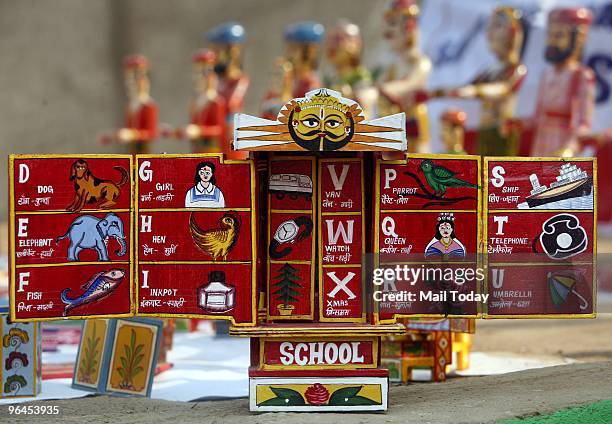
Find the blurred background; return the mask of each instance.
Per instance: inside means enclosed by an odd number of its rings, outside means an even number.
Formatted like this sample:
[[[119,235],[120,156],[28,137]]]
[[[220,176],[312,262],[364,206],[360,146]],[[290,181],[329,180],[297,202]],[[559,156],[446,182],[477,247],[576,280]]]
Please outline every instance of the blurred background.
[[[0,4],[0,77],[0,150],[4,153],[34,153],[117,152],[120,148],[115,145],[103,146],[96,141],[99,132],[122,125],[125,99],[121,64],[124,55],[138,52],[147,56],[151,64],[151,92],[158,105],[160,121],[176,125],[188,123],[188,103],[192,94],[191,55],[195,49],[206,46],[206,32],[216,25],[229,20],[239,21],[246,27],[247,35],[244,50],[244,67],[252,82],[246,97],[245,112],[256,114],[269,82],[269,74],[275,57],[283,54],[283,31],[286,24],[307,19],[316,20],[326,25],[333,24],[339,17],[345,17],[359,24],[365,37],[368,57],[374,53],[373,45],[382,40],[381,23],[386,1],[357,0],[288,2],[281,0],[244,1],[240,0],[180,0],[171,2],[160,0],[99,0],[17,1],[3,0]],[[189,143],[160,140],[154,147],[155,152],[189,152]],[[7,184],[0,184],[0,217],[7,219]],[[6,156],[0,163],[0,175],[7,176]]]
[[[151,93],[159,108],[159,122],[178,126],[188,123],[188,105],[193,92],[191,55],[196,49],[206,46],[206,31],[221,23],[233,20],[242,23],[246,30],[242,65],[251,80],[243,112],[258,116],[262,100],[268,89],[274,58],[284,54],[283,30],[289,23],[307,20],[318,21],[328,28],[343,17],[360,26],[365,45],[364,62],[369,69],[383,69],[397,61],[383,36],[383,16],[389,0],[306,0],[290,2],[286,0],[45,0],[0,0],[0,150],[3,155],[0,170],[5,182],[0,188],[0,271],[7,269],[7,154],[14,153],[119,153],[128,150],[118,145],[103,145],[97,140],[101,132],[123,126],[125,98],[121,61],[126,54],[143,53],[151,63]],[[553,360],[611,360],[612,262],[609,254],[600,259],[599,305],[600,317],[596,320],[540,320],[479,322],[474,350],[554,356]],[[491,0],[422,0],[420,21],[420,47],[434,65],[427,86],[432,88],[465,84],[496,61],[487,46],[485,31],[492,9],[501,2]],[[609,95],[612,82],[612,0],[569,1],[559,0],[511,0],[502,3],[520,8],[528,19],[530,29],[523,58],[529,72],[518,96],[517,117],[530,117],[533,113],[540,74],[545,65],[544,54],[546,16],[549,10],[559,6],[587,6],[593,11],[595,19],[588,38],[584,59],[596,72],[597,94],[593,131],[599,132],[612,127],[612,102]],[[473,100],[434,100],[428,103],[432,151],[441,151],[438,116],[449,106],[459,106],[468,113],[467,128],[473,128],[479,122],[480,102]],[[152,146],[152,152],[190,152],[189,143],[161,138]],[[598,237],[599,253],[612,252],[612,237]],[[322,57],[320,71],[322,78],[332,73],[330,66]]]
[[[387,0],[315,0],[292,2],[277,0],[178,0],[171,2],[159,0],[92,0],[18,1],[0,0],[0,150],[4,153],[107,153],[123,151],[116,145],[101,145],[96,138],[101,132],[122,125],[125,99],[121,67],[124,55],[137,52],[147,56],[151,64],[151,92],[158,105],[160,122],[183,126],[188,120],[188,103],[192,94],[191,53],[206,44],[205,32],[219,23],[234,20],[243,23],[247,33],[244,49],[244,69],[251,79],[244,112],[256,115],[268,86],[273,60],[284,53],[283,30],[291,22],[314,19],[329,27],[342,17],[360,25],[365,45],[364,62],[370,69],[383,68],[396,60],[383,37],[383,13],[388,4]],[[432,88],[466,83],[495,60],[486,46],[485,29],[491,10],[500,2],[485,0],[426,0],[422,2],[420,46],[434,63],[428,85]],[[597,106],[593,126],[598,131],[608,127],[612,109],[609,99],[612,79],[612,2],[593,0],[581,3],[594,11],[595,20],[587,44],[585,59],[595,70],[597,77]],[[530,116],[533,112],[539,76],[544,64],[544,29],[548,10],[559,5],[577,5],[571,1],[513,1],[504,3],[521,8],[527,17],[530,27],[524,60],[528,68],[528,76],[520,91],[517,110],[518,117]],[[440,150],[437,115],[450,104],[459,104],[468,113],[468,128],[479,120],[479,101],[435,100],[429,106],[432,150]],[[153,147],[153,152],[188,152],[189,144],[160,138]],[[7,184],[0,184],[0,221],[7,218]],[[321,73],[324,77],[331,69],[322,59]],[[1,160],[0,175],[6,175],[7,161]]]

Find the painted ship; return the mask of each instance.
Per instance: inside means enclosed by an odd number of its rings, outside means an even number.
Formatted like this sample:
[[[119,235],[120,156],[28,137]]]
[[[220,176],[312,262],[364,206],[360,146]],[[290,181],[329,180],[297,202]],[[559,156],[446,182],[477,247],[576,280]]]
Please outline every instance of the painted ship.
[[[533,208],[542,205],[574,198],[581,198],[587,196],[591,196],[593,189],[593,178],[575,164],[566,163],[561,166],[560,172],[555,181],[551,183],[549,187],[540,184],[537,175],[533,174],[530,175],[530,180],[533,188],[530,195],[525,199],[529,208]]]

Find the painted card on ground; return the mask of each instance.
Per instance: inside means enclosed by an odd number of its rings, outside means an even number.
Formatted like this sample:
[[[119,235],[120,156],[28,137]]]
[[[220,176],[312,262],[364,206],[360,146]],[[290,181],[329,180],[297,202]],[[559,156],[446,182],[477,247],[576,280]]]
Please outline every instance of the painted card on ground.
[[[590,317],[595,315],[596,276],[593,271],[596,251],[597,165],[593,158],[485,158],[484,171],[486,180],[485,195],[484,230],[485,252],[489,266],[487,285],[487,317]]]
[[[268,270],[267,292],[268,318],[276,320],[314,319],[315,253],[315,239],[314,216],[316,196],[316,159],[312,157],[286,157],[278,156],[270,159],[268,167],[267,195],[268,207]]]
[[[466,155],[408,154],[404,160],[378,160],[376,168],[374,230],[375,267],[391,269],[408,267],[417,272],[405,278],[384,279],[372,289],[386,295],[376,297],[377,317],[381,322],[392,323],[399,317],[478,316],[483,298],[480,296],[481,280],[476,274],[480,249],[480,210],[481,202],[480,157]]]
[[[137,311],[140,316],[191,317],[232,320],[236,325],[253,325],[255,321],[256,217],[254,166],[252,161],[228,160],[220,154],[201,154],[197,155],[141,155],[137,157],[138,180],[137,239]]]
[[[319,319],[323,322],[365,322],[366,316],[364,298],[362,264],[365,252],[365,230],[364,177],[363,162],[361,158],[339,158],[335,159],[318,159],[319,189],[318,225],[319,253]]]
[[[10,273],[11,316],[14,321],[31,321],[70,318],[77,319],[94,317],[127,316],[132,315],[131,294],[132,268],[130,263],[132,250],[132,157],[124,155],[11,155],[9,160],[10,212]]]

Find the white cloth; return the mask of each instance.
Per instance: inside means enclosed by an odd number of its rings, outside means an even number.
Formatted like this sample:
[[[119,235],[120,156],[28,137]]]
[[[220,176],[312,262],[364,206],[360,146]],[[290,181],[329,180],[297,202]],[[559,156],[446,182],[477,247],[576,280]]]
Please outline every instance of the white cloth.
[[[204,183],[200,182],[187,191],[185,198],[185,207],[190,208],[225,208],[225,202],[223,194],[219,188],[212,184],[208,184],[205,188],[203,184]]]

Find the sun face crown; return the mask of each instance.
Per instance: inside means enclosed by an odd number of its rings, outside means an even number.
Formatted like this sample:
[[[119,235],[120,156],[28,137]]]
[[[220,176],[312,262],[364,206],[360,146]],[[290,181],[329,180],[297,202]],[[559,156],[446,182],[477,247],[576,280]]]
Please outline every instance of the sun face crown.
[[[322,89],[313,96],[297,100],[297,106],[303,111],[310,108],[329,108],[337,110],[345,114],[351,109],[351,105],[343,103],[338,97],[331,95],[326,89]],[[358,112],[362,112],[360,108]]]

